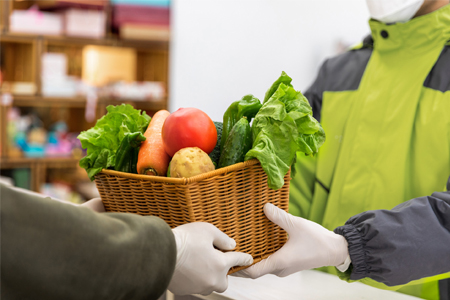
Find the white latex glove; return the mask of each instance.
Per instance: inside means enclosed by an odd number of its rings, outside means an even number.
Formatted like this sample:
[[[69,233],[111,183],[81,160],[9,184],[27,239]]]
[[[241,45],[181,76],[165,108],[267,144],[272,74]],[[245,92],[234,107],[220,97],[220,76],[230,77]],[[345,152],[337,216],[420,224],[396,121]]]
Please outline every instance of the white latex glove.
[[[273,222],[285,230],[290,237],[284,246],[272,255],[258,263],[233,275],[244,277],[257,278],[266,274],[272,274],[283,277],[299,271],[326,266],[337,266],[343,264],[348,256],[348,243],[344,237],[329,230],[314,222],[298,217],[293,216],[271,204],[267,203],[264,207],[264,211],[267,217]]]
[[[224,253],[214,248],[214,246],[223,250],[231,250],[235,248],[236,242],[212,224],[201,222],[196,222],[179,226],[173,229],[177,247],[177,260],[174,274],[168,288],[173,293],[179,295],[198,294],[207,295],[213,292],[224,292],[228,286],[228,281],[227,274],[230,268],[234,266],[246,266],[253,263],[253,259],[251,255],[239,252],[230,252]]]
[[[105,209],[103,204],[100,198],[94,198],[90,200],[89,200],[79,206],[86,207],[87,207],[97,212],[105,212]]]

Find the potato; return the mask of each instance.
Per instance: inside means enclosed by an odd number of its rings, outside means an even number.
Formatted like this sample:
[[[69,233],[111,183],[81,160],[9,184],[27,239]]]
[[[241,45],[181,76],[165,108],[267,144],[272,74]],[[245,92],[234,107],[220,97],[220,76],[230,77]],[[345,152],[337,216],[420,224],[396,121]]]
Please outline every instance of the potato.
[[[190,147],[181,149],[175,153],[171,161],[170,166],[170,176],[178,178],[187,178],[214,170],[215,168],[211,159],[204,151],[197,147]]]

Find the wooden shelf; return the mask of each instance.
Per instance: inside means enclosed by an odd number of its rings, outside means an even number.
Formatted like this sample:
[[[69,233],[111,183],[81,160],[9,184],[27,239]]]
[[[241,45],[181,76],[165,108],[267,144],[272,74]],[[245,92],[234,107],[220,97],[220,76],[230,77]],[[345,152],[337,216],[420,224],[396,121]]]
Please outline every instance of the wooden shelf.
[[[0,169],[9,169],[26,168],[30,169],[31,177],[30,186],[32,191],[39,192],[42,185],[45,181],[49,169],[64,169],[64,171],[69,169],[73,170],[78,167],[79,159],[74,157],[53,157],[31,158],[22,158],[0,158]]]
[[[60,168],[75,167],[78,163],[80,159],[70,156],[65,157],[45,157],[29,158],[25,157],[11,158],[0,158],[0,168],[5,169],[23,167],[29,167],[34,164],[44,164],[48,168]]]
[[[45,2],[35,1],[10,1],[0,1],[0,40],[3,52],[4,65],[3,78],[4,82],[27,82],[35,84],[36,90],[33,95],[13,95],[13,101],[0,106],[0,140],[2,155],[15,154],[8,147],[9,142],[7,129],[8,121],[8,114],[13,107],[22,107],[24,112],[31,110],[39,113],[47,128],[53,122],[59,119],[66,121],[71,132],[78,132],[86,130],[95,124],[95,120],[103,116],[108,105],[130,104],[136,108],[144,110],[149,114],[168,107],[168,97],[155,101],[139,101],[131,99],[116,99],[109,97],[98,97],[94,120],[87,119],[83,110],[87,107],[86,97],[44,97],[41,89],[42,85],[41,77],[42,65],[41,58],[44,53],[63,53],[67,58],[67,75],[82,79],[82,52],[84,46],[91,45],[134,48],[136,53],[136,82],[153,81],[163,82],[167,89],[169,78],[169,72],[168,68],[170,41],[164,40],[136,40],[122,39],[112,31],[111,26],[112,13],[111,4],[107,1],[104,8],[106,15],[105,33],[106,37],[101,39],[65,36],[56,36],[9,32],[9,14],[16,9],[27,9],[35,2],[41,6]],[[61,157],[43,157],[35,158],[2,156],[0,160],[0,168],[7,173],[12,169],[21,168],[26,168],[30,170],[30,188],[38,193],[44,182],[57,178],[59,173],[63,174],[73,172],[85,175],[85,171],[78,166],[80,158],[71,156]],[[92,4],[90,0],[82,0],[88,4]],[[77,180],[88,180],[87,176]]]
[[[12,106],[21,107],[81,107],[81,108],[86,106],[86,98],[82,97],[69,98],[63,97],[50,97],[32,96],[15,95],[13,98]],[[158,101],[139,101],[131,99],[123,99],[103,98],[98,99],[98,104],[105,105],[118,105],[122,103],[129,103],[139,108],[157,111],[158,110],[165,109],[167,101],[166,98],[164,98]]]
[[[130,47],[144,50],[148,50],[148,48],[164,50],[168,50],[169,46],[169,42],[167,41],[153,40],[155,41],[147,40],[124,40],[119,38],[111,37],[102,39],[60,36],[55,36],[14,33],[5,33],[0,36],[0,41],[9,42],[30,43],[37,40],[42,40],[53,45],[66,45],[70,44],[75,45],[99,45],[121,47]]]
[[[86,99],[82,97],[73,98],[57,97],[50,97],[30,96],[14,95],[13,98],[12,106],[21,107],[45,107],[49,106],[56,107],[85,107],[86,103]]]
[[[3,72],[3,81],[8,82],[31,82],[37,87],[33,95],[13,95],[13,101],[0,106],[0,141],[3,155],[12,153],[8,147],[8,114],[13,107],[23,107],[25,112],[30,108],[42,115],[46,127],[50,126],[51,122],[61,119],[67,122],[70,132],[79,132],[94,126],[95,120],[87,119],[83,110],[87,107],[86,97],[43,97],[41,76],[42,66],[41,58],[44,53],[63,53],[67,58],[67,75],[82,79],[82,52],[84,46],[91,45],[134,48],[136,53],[136,81],[140,82],[149,81],[163,82],[166,88],[169,84],[169,72],[168,68],[170,41],[164,40],[134,40],[122,39],[111,30],[112,9],[109,1],[105,2],[106,23],[105,28],[106,37],[101,39],[90,38],[19,33],[9,32],[9,14],[16,9],[28,9],[35,1],[0,1],[0,40],[5,64]],[[0,158],[0,169],[30,168],[31,189],[38,192],[42,185],[55,173],[64,172],[68,169],[85,173],[78,165],[80,158],[70,157],[15,158],[4,156]],[[105,114],[107,105],[131,104],[134,108],[145,110],[149,114],[168,107],[168,97],[155,101],[138,101],[131,99],[116,99],[108,97],[99,97],[95,111],[95,119],[101,118]],[[82,0],[90,4],[91,0]],[[51,173],[48,169],[55,169]]]

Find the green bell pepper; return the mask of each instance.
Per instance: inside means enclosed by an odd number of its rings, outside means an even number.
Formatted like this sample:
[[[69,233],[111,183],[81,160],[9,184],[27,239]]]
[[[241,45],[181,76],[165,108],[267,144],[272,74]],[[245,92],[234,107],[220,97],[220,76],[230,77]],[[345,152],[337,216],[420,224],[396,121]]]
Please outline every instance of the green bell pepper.
[[[250,94],[245,96],[240,100],[236,101],[231,104],[226,111],[223,117],[223,127],[220,147],[221,151],[222,151],[229,134],[234,125],[244,116],[247,118],[248,122],[257,114],[260,109],[262,105],[259,99]]]

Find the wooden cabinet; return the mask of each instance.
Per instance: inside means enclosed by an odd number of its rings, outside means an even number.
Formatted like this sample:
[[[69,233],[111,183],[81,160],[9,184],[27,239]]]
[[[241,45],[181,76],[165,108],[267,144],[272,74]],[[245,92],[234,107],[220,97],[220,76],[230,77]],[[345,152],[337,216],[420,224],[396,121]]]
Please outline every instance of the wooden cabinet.
[[[42,5],[53,1],[8,1],[0,1],[0,37],[3,79],[0,112],[0,134],[1,148],[0,167],[3,174],[7,169],[26,168],[30,169],[31,185],[32,190],[39,191],[41,184],[46,182],[50,169],[66,169],[78,174],[77,170],[79,157],[71,155],[59,157],[29,158],[15,154],[8,147],[11,141],[7,131],[8,123],[8,114],[12,107],[18,107],[24,110],[35,110],[41,117],[45,126],[62,117],[67,124],[70,132],[79,132],[93,126],[95,122],[86,121],[84,116],[87,104],[86,98],[77,96],[69,98],[61,97],[44,97],[41,88],[41,58],[43,53],[64,53],[68,58],[68,75],[72,76],[81,77],[82,71],[82,50],[85,45],[96,45],[132,48],[136,50],[136,81],[159,81],[163,83],[167,92],[169,81],[168,70],[169,48],[169,41],[158,41],[122,40],[108,28],[104,39],[79,38],[62,36],[48,36],[12,33],[8,31],[8,24],[9,14],[15,9],[26,9],[34,3]],[[145,110],[150,115],[161,109],[168,109],[168,96],[157,101],[135,101],[127,99],[114,99],[106,97],[98,98],[95,111],[96,120],[105,114],[107,105],[114,104],[128,103],[139,109]],[[107,27],[110,22],[112,8],[107,4],[104,9],[107,14]],[[26,90],[27,94],[17,94],[12,86],[20,86]],[[7,92],[12,94],[12,101],[8,101],[3,95]],[[79,180],[87,180],[86,176]]]

